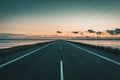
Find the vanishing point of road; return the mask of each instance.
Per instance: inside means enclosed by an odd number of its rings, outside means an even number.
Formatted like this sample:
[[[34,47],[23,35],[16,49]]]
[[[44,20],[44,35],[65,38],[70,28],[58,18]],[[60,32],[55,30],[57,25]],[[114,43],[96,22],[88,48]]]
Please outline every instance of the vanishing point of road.
[[[41,46],[25,51],[18,54],[13,55],[3,58],[5,59],[0,60],[0,80],[120,80],[120,58],[116,56],[109,54],[105,54],[105,52],[98,50],[97,50],[80,45],[79,45],[62,40],[58,40],[54,41],[45,45]]]

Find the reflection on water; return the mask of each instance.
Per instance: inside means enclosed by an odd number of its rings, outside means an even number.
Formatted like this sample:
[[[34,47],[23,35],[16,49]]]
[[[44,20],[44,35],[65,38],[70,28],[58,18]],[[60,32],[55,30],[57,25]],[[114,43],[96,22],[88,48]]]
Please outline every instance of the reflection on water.
[[[14,46],[24,45],[29,44],[33,44],[37,43],[48,42],[52,40],[0,40],[0,49],[5,48],[13,47]]]
[[[51,40],[0,40],[0,49],[3,48],[9,48],[10,47],[22,45],[31,44],[39,43],[53,41]],[[105,46],[115,48],[119,48],[120,50],[120,40],[69,40],[71,41],[84,43],[89,44],[101,46]]]
[[[116,48],[120,49],[120,40],[69,40],[71,41],[84,43],[89,44],[100,46],[105,46],[109,47]]]

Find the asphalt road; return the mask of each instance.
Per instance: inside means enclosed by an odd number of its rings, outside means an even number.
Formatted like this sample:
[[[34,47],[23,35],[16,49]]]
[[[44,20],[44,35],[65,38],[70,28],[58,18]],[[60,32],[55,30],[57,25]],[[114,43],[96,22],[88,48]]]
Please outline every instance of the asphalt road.
[[[62,40],[58,40],[56,41],[43,46],[40,46],[39,48],[25,52],[22,55],[14,57],[4,61],[4,62],[5,63],[1,62],[0,67],[0,80],[120,80],[120,62],[119,60],[120,58],[107,54],[104,55],[103,53],[97,50],[92,49],[92,50],[86,47],[85,47],[78,45],[73,44]],[[6,57],[5,59],[7,59]]]

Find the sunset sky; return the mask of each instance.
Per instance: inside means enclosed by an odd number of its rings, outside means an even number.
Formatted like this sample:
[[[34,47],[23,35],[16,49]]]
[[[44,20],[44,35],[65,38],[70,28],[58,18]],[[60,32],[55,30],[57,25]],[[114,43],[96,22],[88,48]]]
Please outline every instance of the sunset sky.
[[[64,32],[62,33],[66,33],[72,31],[86,31],[89,29],[91,29],[97,31],[104,31],[109,29],[109,30],[117,28],[120,28],[120,5],[120,0],[0,0],[0,33],[12,33],[17,34],[36,35],[55,35],[58,30]]]

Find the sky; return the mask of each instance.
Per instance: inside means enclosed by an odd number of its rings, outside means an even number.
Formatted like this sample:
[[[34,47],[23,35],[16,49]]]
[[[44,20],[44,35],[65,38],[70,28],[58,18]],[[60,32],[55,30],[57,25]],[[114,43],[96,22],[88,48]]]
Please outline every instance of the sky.
[[[91,29],[97,31],[104,31],[109,29],[110,30],[117,28],[120,28],[120,5],[120,0],[0,0],[0,33],[12,33],[17,34],[36,35],[55,35],[58,30],[63,32],[64,33],[70,32],[73,31],[86,31],[89,29]]]

